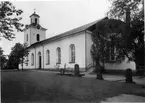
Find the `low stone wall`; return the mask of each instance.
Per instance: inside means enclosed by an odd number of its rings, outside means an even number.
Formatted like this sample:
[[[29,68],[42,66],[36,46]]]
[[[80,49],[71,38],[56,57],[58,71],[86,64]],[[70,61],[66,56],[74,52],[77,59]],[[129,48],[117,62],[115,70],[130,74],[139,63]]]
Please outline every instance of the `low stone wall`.
[[[127,70],[125,69],[129,68],[135,71],[136,69],[136,67],[135,62],[129,61],[131,62],[127,61],[124,61],[120,63],[119,62],[117,63],[106,63],[105,65],[105,69],[108,70]]]

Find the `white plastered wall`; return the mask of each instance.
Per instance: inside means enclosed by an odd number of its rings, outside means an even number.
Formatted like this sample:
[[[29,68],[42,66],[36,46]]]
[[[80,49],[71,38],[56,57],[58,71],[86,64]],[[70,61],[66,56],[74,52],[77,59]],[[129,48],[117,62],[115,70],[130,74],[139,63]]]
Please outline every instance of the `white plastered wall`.
[[[93,43],[91,36],[91,32],[87,31],[86,30],[85,36],[86,34],[86,67],[91,66],[93,66],[93,61],[92,56],[90,51],[91,49],[91,47]]]
[[[37,46],[29,48],[31,49],[28,50],[30,50],[28,58],[29,59],[28,64],[28,66],[26,66],[23,68],[38,69],[39,65],[38,60],[38,52],[41,52],[41,67],[45,69],[56,69],[56,62],[57,58],[56,51],[57,47],[60,47],[61,49],[61,61],[60,68],[63,68],[64,66],[64,64],[66,64],[66,68],[70,68],[71,71],[73,67],[74,69],[74,65],[76,64],[80,64],[79,65],[81,71],[85,71],[85,32],[80,32],[79,34],[75,34],[72,36],[67,37],[57,40],[49,42],[45,44],[38,44]],[[76,59],[75,63],[68,63],[70,62],[69,59],[69,48],[71,44],[74,44],[75,46],[75,61]],[[46,51],[49,50],[50,52],[50,65],[46,64]],[[34,64],[32,67],[31,62],[31,54],[34,53]],[[36,51],[36,55],[35,53]],[[43,54],[44,52],[44,56]]]
[[[66,68],[74,68],[74,64],[79,64],[81,70],[82,69],[84,72],[85,68],[85,37],[84,33],[86,32],[80,32],[80,33],[76,35],[74,33],[74,36],[62,38],[62,39],[48,43],[44,45],[44,68],[55,68],[56,64],[57,54],[56,56],[56,51],[57,47],[60,47],[61,49],[61,61],[60,68],[63,68],[64,66],[64,64],[66,64]],[[69,46],[72,44],[76,45],[75,46],[75,58],[76,56],[75,61],[76,59],[75,63],[69,63]],[[50,52],[50,63],[48,66],[46,63],[46,51],[49,50]]]
[[[27,43],[29,47],[30,43],[30,27],[28,30],[27,28],[24,32],[24,43]],[[27,39],[27,34],[28,36],[28,42]]]
[[[44,30],[34,28],[30,28],[31,38],[30,36],[31,42],[30,43],[32,44],[36,42],[37,42],[36,35],[39,34],[40,36],[40,41],[47,39],[46,38],[46,31]]]

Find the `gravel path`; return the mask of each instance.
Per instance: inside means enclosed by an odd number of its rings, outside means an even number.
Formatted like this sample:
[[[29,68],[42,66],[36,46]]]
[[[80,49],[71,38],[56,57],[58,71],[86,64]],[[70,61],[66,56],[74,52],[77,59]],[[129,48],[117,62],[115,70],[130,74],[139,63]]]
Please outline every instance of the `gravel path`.
[[[109,98],[106,99],[106,101],[102,101],[101,103],[112,102],[120,102],[118,103],[125,102],[145,102],[145,97],[138,96],[134,95],[125,94],[121,94],[121,95]]]

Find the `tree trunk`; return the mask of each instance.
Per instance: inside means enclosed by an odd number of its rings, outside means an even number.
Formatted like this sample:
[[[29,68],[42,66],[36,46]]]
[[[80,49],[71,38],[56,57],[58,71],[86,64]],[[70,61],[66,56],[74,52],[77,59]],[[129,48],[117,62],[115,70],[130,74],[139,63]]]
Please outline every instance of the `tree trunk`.
[[[23,70],[23,61],[22,63],[22,72]]]
[[[23,70],[23,61],[24,61],[22,57],[22,72]]]
[[[97,75],[96,79],[103,80],[103,78],[101,70],[102,69],[98,61],[96,63],[96,67]]]
[[[17,64],[17,69],[19,72],[19,64]]]
[[[103,58],[103,66],[102,70],[103,68],[102,72],[103,74],[106,70],[105,69],[105,58]]]

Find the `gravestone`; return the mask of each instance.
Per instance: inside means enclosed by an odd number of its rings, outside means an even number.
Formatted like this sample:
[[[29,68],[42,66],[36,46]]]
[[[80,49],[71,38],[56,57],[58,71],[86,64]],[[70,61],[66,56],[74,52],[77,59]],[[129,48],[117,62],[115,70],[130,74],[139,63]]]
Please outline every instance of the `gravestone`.
[[[76,76],[80,76],[79,66],[80,65],[76,64],[74,66],[74,75]]]
[[[129,68],[125,70],[126,83],[134,83],[132,77],[132,70]]]

